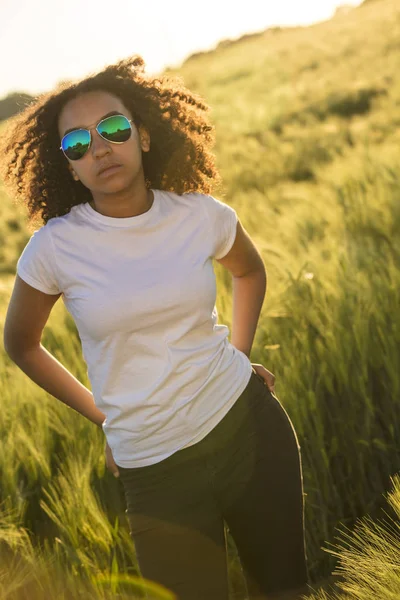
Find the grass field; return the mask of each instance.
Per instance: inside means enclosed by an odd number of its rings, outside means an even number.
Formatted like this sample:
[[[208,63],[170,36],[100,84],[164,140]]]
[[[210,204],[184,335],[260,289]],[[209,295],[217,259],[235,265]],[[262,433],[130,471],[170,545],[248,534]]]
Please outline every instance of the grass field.
[[[302,450],[309,566],[313,581],[324,580],[337,568],[345,583],[339,598],[393,600],[400,597],[400,480],[392,478],[400,471],[400,85],[400,6],[396,0],[375,0],[331,20],[306,28],[273,29],[219,46],[214,52],[194,54],[175,74],[210,104],[217,135],[216,154],[224,185],[213,194],[233,206],[261,252],[268,274],[268,290],[250,359],[263,364],[276,375],[276,391],[294,423]],[[0,355],[0,434],[5,452],[0,453],[1,488],[0,493],[0,597],[14,600],[49,598],[126,598],[137,592],[135,555],[128,532],[121,484],[104,468],[104,437],[99,429],[31,382],[2,351]],[[1,191],[0,237],[1,241],[0,320],[3,325],[15,273],[15,264],[29,237],[24,211]],[[89,389],[76,328],[61,302],[55,305],[41,343]],[[232,305],[230,276],[217,264],[219,319],[230,326]],[[232,599],[244,599],[243,581],[233,540],[228,536]],[[349,547],[332,554],[342,528],[349,532]],[[329,590],[314,597],[320,600],[333,598]]]

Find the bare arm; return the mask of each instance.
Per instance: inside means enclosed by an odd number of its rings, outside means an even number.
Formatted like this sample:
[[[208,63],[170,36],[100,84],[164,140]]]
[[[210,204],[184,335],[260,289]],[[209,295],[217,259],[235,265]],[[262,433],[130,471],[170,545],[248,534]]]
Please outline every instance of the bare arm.
[[[57,359],[44,348],[40,342],[43,330],[52,308],[61,294],[55,295],[48,295],[30,286],[17,275],[7,312],[4,330],[4,347],[8,355],[26,375],[38,385],[59,400],[72,408],[100,427],[106,416],[95,406],[92,393],[71,374]]]
[[[38,385],[60,401],[72,408],[100,427],[102,423],[105,419],[105,415],[95,406],[92,393],[82,384],[50,353],[40,343],[40,345],[16,354],[8,353],[10,357],[25,374]]]
[[[233,279],[233,313],[231,343],[249,357],[253,343],[259,318],[267,288],[267,275],[264,263],[256,247],[247,232],[238,220],[235,242],[232,247],[224,258],[216,260],[231,272]]]

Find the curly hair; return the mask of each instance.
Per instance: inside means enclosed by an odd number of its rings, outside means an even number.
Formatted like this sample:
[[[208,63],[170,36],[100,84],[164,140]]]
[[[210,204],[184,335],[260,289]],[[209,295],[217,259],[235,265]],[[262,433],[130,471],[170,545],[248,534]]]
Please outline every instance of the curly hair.
[[[16,201],[21,201],[28,209],[30,225],[38,212],[44,223],[54,217],[68,213],[73,206],[92,200],[91,192],[79,181],[75,181],[71,176],[66,159],[59,148],[58,116],[68,101],[89,91],[105,91],[118,97],[134,117],[135,123],[144,125],[150,133],[151,147],[142,157],[146,187],[171,191],[180,194],[194,192],[209,194],[213,186],[222,182],[215,164],[215,157],[211,151],[215,141],[215,129],[205,114],[209,109],[201,97],[186,89],[181,78],[168,76],[152,77],[144,73],[145,63],[141,55],[135,55],[109,66],[97,73],[73,83],[61,83],[51,92],[38,96],[33,103],[11,120],[1,151],[2,158],[1,173],[2,179]]]

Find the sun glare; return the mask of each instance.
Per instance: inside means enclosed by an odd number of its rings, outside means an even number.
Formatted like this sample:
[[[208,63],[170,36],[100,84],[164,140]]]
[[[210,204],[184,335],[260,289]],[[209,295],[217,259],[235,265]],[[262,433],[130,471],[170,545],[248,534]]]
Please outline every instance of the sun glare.
[[[305,0],[298,4],[290,0],[281,0],[278,4],[261,3],[257,0],[247,0],[243,11],[243,4],[224,0],[203,0],[198,9],[189,8],[185,0],[155,0],[138,4],[129,0],[122,0],[112,8],[107,0],[71,0],[62,3],[51,0],[39,0],[39,2],[3,0],[0,15],[0,56],[11,58],[2,61],[0,68],[0,97],[14,90],[36,93],[49,89],[59,81],[78,78],[126,56],[138,53],[143,56],[149,73],[157,73],[167,66],[177,66],[193,52],[210,49],[223,39],[239,37],[244,34],[278,25],[305,25],[330,18],[342,3],[338,0]],[[351,2],[355,5],[361,2]]]

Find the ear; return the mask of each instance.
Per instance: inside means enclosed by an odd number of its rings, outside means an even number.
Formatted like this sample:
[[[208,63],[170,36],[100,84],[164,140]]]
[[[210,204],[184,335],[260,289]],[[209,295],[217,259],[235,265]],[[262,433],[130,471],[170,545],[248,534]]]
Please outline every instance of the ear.
[[[147,129],[142,125],[140,125],[139,128],[140,143],[141,145],[142,151],[147,152],[150,150],[150,135]]]
[[[68,163],[68,167],[70,172],[72,176],[75,181],[79,181],[79,177],[78,176],[75,172],[70,163]]]

